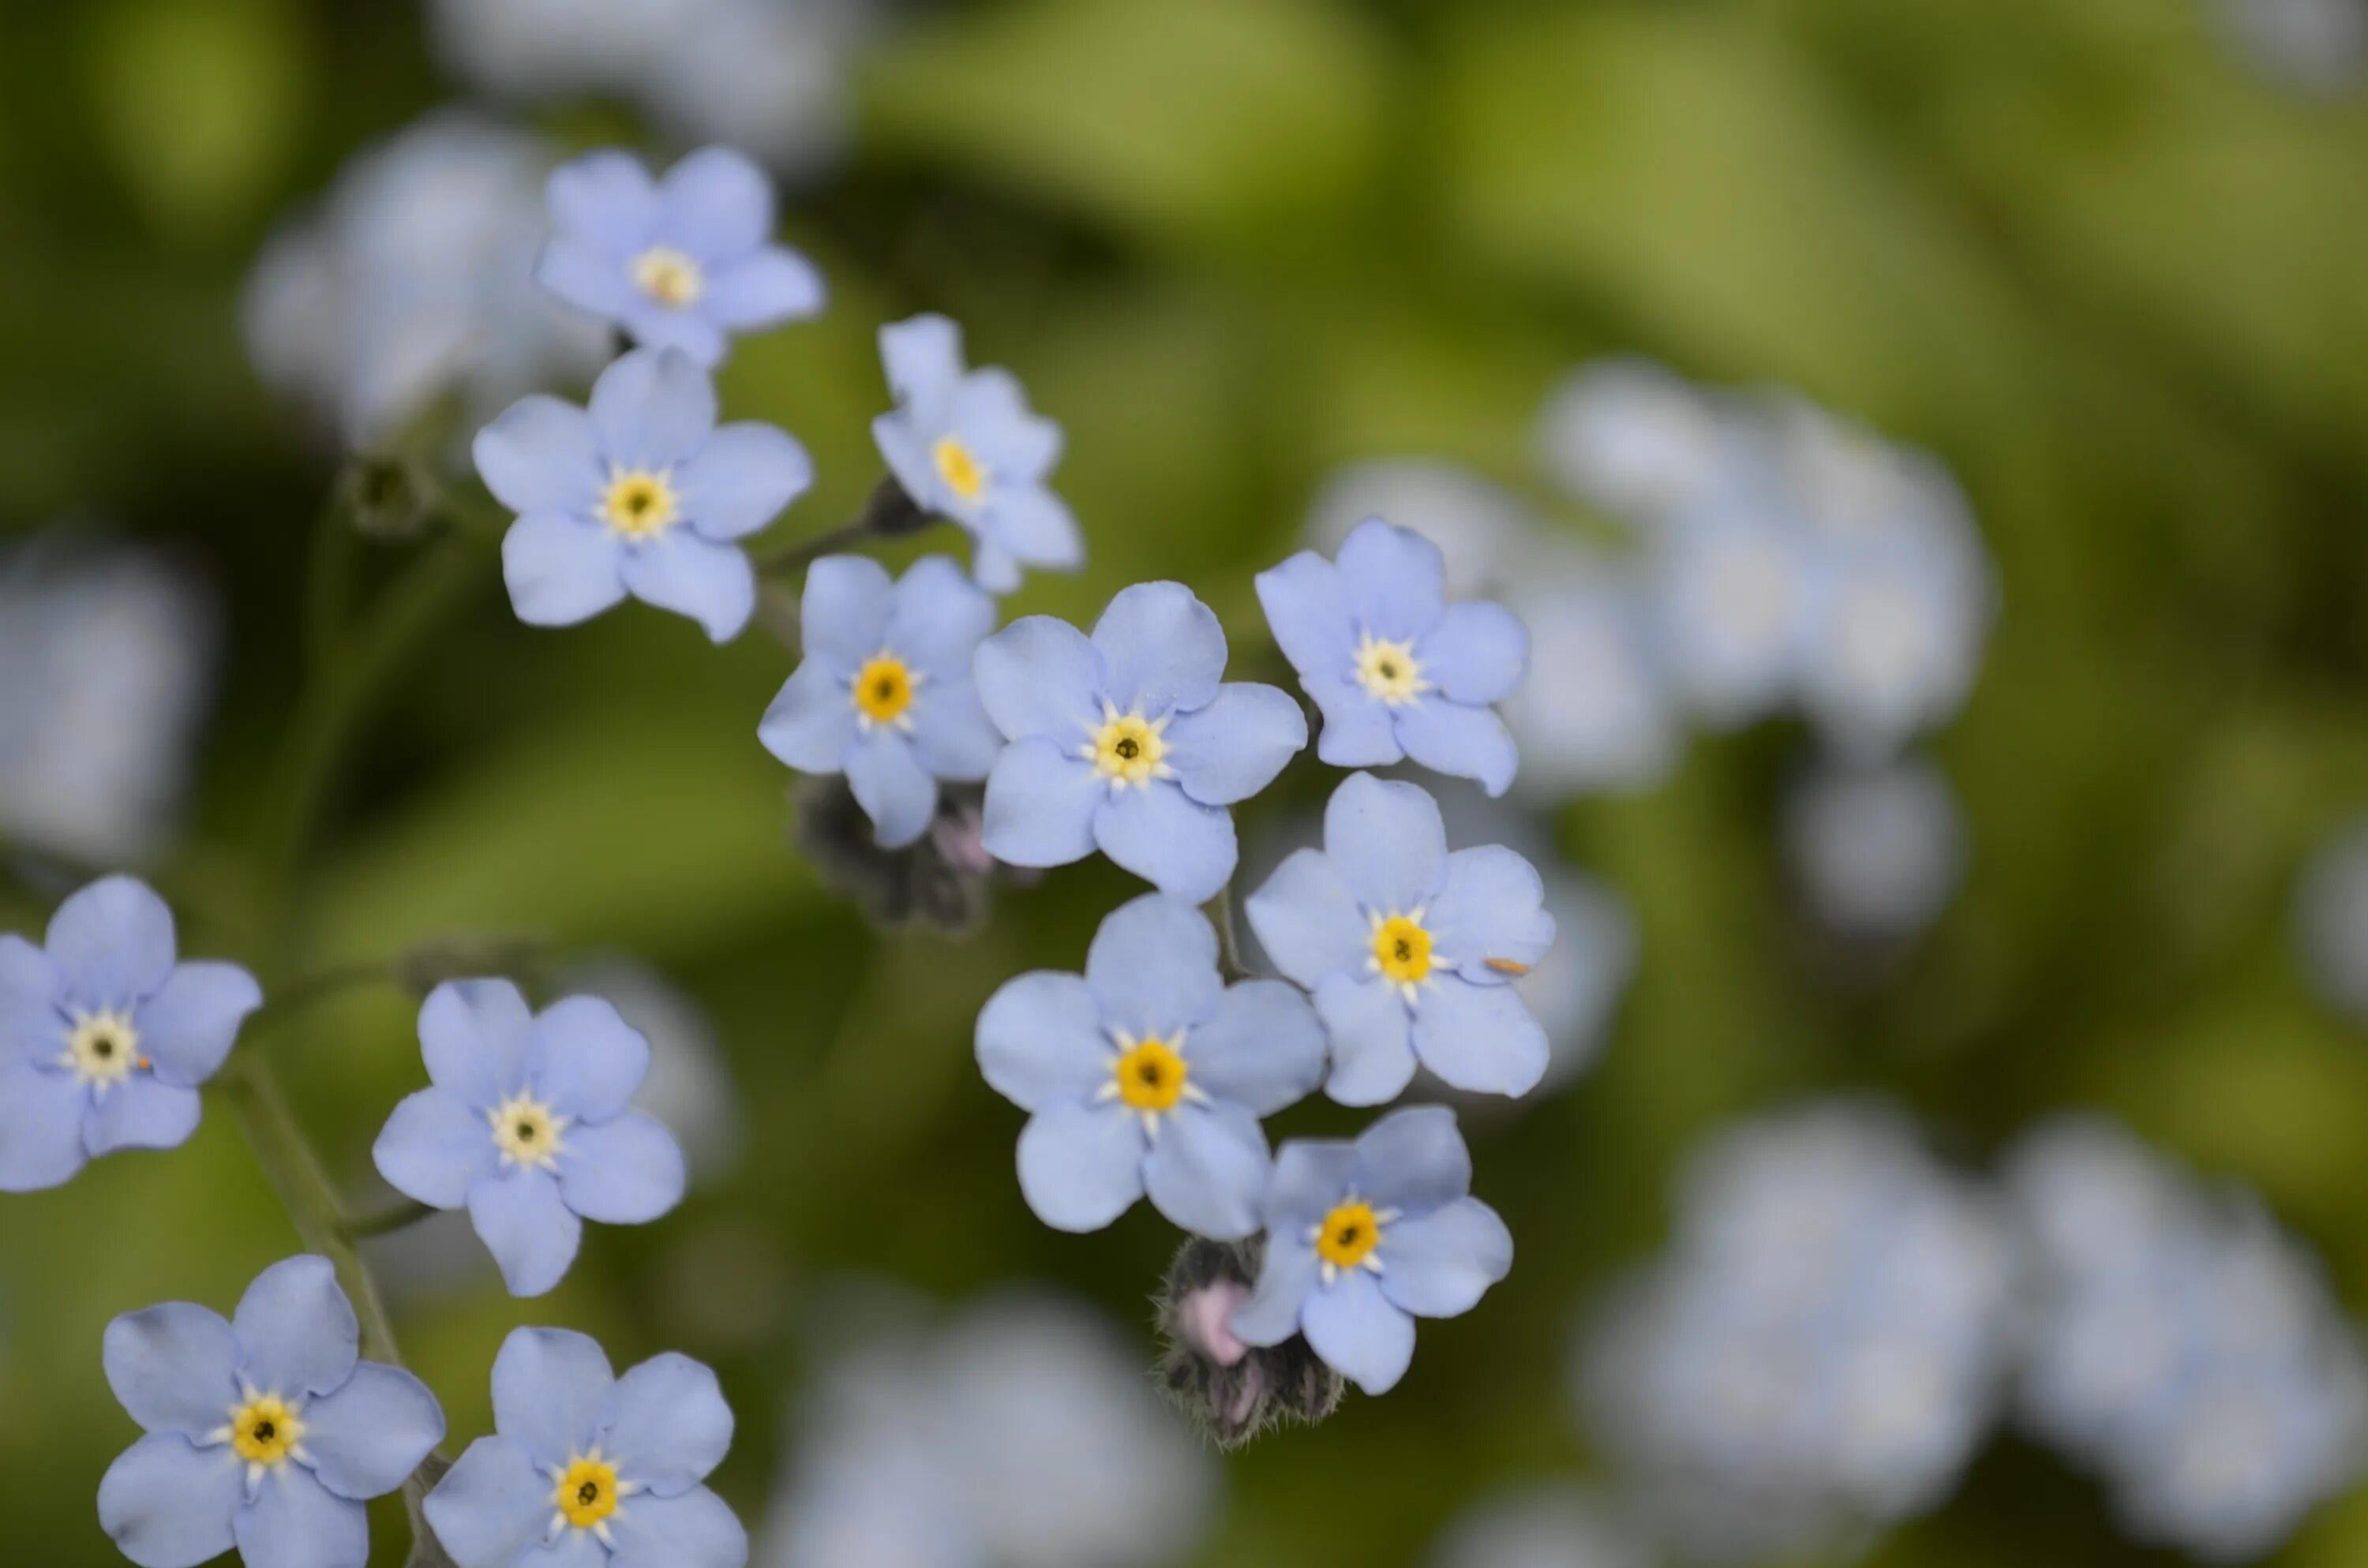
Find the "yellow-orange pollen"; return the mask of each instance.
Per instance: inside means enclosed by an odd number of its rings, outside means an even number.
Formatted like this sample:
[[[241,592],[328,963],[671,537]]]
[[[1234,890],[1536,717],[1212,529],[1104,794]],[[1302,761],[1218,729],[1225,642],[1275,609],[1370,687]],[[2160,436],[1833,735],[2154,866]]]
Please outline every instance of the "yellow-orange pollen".
[[[631,540],[649,540],[662,534],[680,518],[679,504],[667,471],[619,468],[612,470],[601,507],[601,517],[612,530]]]
[[[704,292],[704,275],[698,262],[684,253],[663,245],[644,250],[631,265],[633,283],[646,297],[666,307],[679,309],[695,303]]]
[[[1369,632],[1361,632],[1356,653],[1356,676],[1372,696],[1391,706],[1406,705],[1431,688],[1412,652],[1412,642],[1377,640]]]
[[[1347,1269],[1377,1264],[1377,1258],[1368,1263],[1381,1238],[1383,1220],[1370,1205],[1360,1200],[1351,1199],[1336,1206],[1322,1221],[1314,1242],[1320,1259],[1332,1269]]]
[[[1113,790],[1173,776],[1164,759],[1166,746],[1163,736],[1169,720],[1146,721],[1139,712],[1121,715],[1106,701],[1102,723],[1091,732],[1091,738],[1079,753],[1110,780]]]
[[[134,1071],[148,1064],[139,1052],[139,1038],[129,1015],[104,1010],[77,1016],[68,1037],[63,1064],[70,1068],[81,1081],[102,1092],[130,1077]]]
[[[1395,985],[1415,985],[1426,979],[1433,967],[1432,938],[1416,916],[1398,915],[1378,922],[1373,932],[1373,962],[1381,973]]]
[[[274,1466],[287,1459],[302,1441],[305,1429],[297,1409],[275,1395],[256,1395],[233,1411],[229,1438],[234,1452],[251,1466]]]
[[[575,1459],[557,1474],[552,1501],[559,1515],[575,1529],[591,1529],[600,1525],[616,1512],[621,1494],[615,1468],[598,1457],[597,1449],[593,1454]]]
[[[939,475],[953,493],[964,502],[976,502],[983,494],[987,482],[987,471],[961,440],[951,435],[937,440],[932,450],[932,456]]]
[[[1170,1110],[1186,1094],[1189,1068],[1180,1055],[1167,1042],[1156,1037],[1148,1037],[1123,1050],[1112,1064],[1118,1097],[1133,1110],[1156,1113]]]
[[[920,677],[893,653],[883,651],[866,663],[855,676],[850,688],[850,698],[864,725],[887,723],[908,729],[912,723],[907,712]]]

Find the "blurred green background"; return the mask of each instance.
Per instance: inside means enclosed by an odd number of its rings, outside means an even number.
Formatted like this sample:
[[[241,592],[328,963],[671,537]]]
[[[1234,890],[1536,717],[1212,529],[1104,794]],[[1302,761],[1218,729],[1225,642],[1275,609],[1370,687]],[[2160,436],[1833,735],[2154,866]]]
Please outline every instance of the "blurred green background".
[[[1540,398],[1588,356],[1643,351],[1712,383],[1782,382],[1945,458],[1969,494],[2000,571],[2004,608],[1973,705],[1937,742],[1975,845],[1968,886],[1939,927],[1880,984],[1835,984],[1782,897],[1771,831],[1789,727],[1706,741],[1649,796],[1573,805],[1563,848],[1634,903],[1643,961],[1600,1067],[1563,1094],[1473,1124],[1480,1191],[1513,1225],[1520,1264],[1473,1315],[1427,1326],[1403,1386],[1224,1461],[1228,1505],[1200,1561],[1239,1568],[1400,1564],[1464,1501],[1497,1482],[1589,1468],[1561,1386],[1576,1304],[1664,1232],[1666,1179],[1687,1141],[1720,1118],[1821,1086],[1877,1085],[1918,1109],[1946,1153],[1975,1162],[2048,1108],[2101,1105],[2203,1170],[2244,1178],[2324,1255],[2341,1299],[2368,1305],[2368,1048],[2305,993],[2284,921],[2300,858],[2368,786],[2368,106],[2288,88],[2248,67],[2198,0],[1710,0],[1660,5],[1483,0],[1010,0],[899,14],[854,66],[859,120],[846,164],[786,201],[783,228],[830,276],[828,314],[744,345],[722,378],[727,413],[782,422],[812,447],[822,477],[768,538],[789,541],[850,515],[880,472],[865,425],[884,403],[871,337],[882,320],[944,309],[1069,432],[1059,483],[1087,528],[1088,571],[1030,584],[1010,608],[1084,619],[1130,580],[1185,579],[1233,629],[1236,670],[1281,672],[1251,595],[1336,464],[1380,453],[1456,458],[1587,528],[1541,489],[1528,449]],[[396,1326],[461,1437],[486,1426],[485,1369],[510,1326],[556,1322],[598,1335],[621,1365],[670,1346],[715,1362],[742,1420],[720,1487],[760,1520],[801,1375],[800,1312],[840,1271],[888,1277],[951,1299],[1017,1279],[1053,1280],[1136,1325],[1174,1238],[1147,1209],[1085,1239],[1038,1225],[1009,1175],[1018,1116],[976,1078],[969,1028],[983,998],[1020,968],[1070,966],[1131,881],[1097,862],[1004,897],[975,937],[874,936],[789,849],[786,779],[752,729],[792,660],[759,634],[714,652],[687,622],[632,607],[564,634],[516,623],[488,551],[363,727],[322,830],[284,891],[257,856],[277,809],[268,782],[302,682],[306,556],[336,454],[247,369],[235,300],[260,239],[358,149],[450,97],[411,5],[342,0],[11,0],[0,30],[0,513],[12,531],[73,515],[175,543],[226,596],[226,671],[186,836],[154,879],[180,912],[186,952],[245,958],[272,983],[451,932],[524,931],[658,965],[709,1009],[730,1062],[746,1147],[734,1171],[655,1227],[598,1230],[555,1296],[406,1295]],[[0,1556],[57,1568],[118,1562],[94,1518],[97,1478],[133,1433],[99,1375],[98,1332],[110,1314],[171,1297],[223,1306],[296,1240],[220,1106],[188,1149],[100,1161],[63,1189],[0,1204]],[[2010,1437],[1994,1444],[1952,1505],[1876,1549],[1884,1568],[2157,1561],[2115,1540],[2095,1488]],[[266,1039],[336,1175],[361,1185],[376,1125],[421,1075],[404,999],[371,992]],[[2368,1561],[2368,1498],[2328,1506],[2275,1561],[2335,1568]],[[613,107],[540,116],[562,145],[655,142]],[[31,875],[0,886],[0,929],[36,930],[60,890]],[[1244,812],[1246,835],[1329,782],[1311,762]],[[365,587],[396,576],[416,547],[366,544]],[[1318,1104],[1282,1118],[1284,1136],[1361,1122]]]

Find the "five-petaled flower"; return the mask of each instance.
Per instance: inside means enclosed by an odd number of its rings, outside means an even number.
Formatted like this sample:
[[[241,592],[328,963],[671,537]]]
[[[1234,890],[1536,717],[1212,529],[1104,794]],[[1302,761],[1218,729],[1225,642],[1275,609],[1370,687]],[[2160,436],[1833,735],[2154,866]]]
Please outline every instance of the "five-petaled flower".
[[[432,1085],[401,1101],[375,1142],[373,1160],[389,1184],[422,1203],[442,1210],[466,1209],[515,1296],[540,1296],[559,1283],[577,1254],[583,1219],[611,1224],[647,1223],[674,1208],[685,1191],[686,1171],[681,1148],[663,1124],[631,1105],[648,1071],[649,1047],[607,1001],[585,994],[562,999],[537,1017],[510,981],[495,979],[445,983],[429,994],[419,1015],[419,1033]]]
[[[1360,524],[1344,541],[1334,562],[1308,550],[1258,575],[1257,587],[1273,634],[1325,718],[1316,750],[1324,762],[1349,767],[1381,766],[1408,758],[1438,772],[1477,779],[1491,796],[1502,794],[1514,778],[1518,757],[1511,734],[1490,705],[1513,695],[1528,673],[1529,638],[1518,616],[1493,601],[1446,601],[1441,551],[1425,537],[1376,517]]]
[[[1416,1335],[1412,1316],[1448,1317],[1468,1312],[1490,1285],[1506,1277],[1512,1261],[1512,1237],[1492,1208],[1469,1196],[1472,1163],[1452,1111],[1436,1106],[1397,1110],[1371,1126],[1356,1142],[1292,1142],[1280,1151],[1266,1202],[1267,1248],[1254,1295],[1233,1313],[1232,1328],[1246,1344],[1274,1346],[1301,1332],[1323,1360],[1373,1395],[1394,1387],[1409,1365]]]
[[[1192,904],[1156,892],[1125,903],[1105,919],[1090,948],[1084,975],[1040,971],[1015,977],[992,995],[977,1020],[977,1055],[989,1084],[1032,1115],[1019,1142],[1021,1190],[1039,1217],[1059,1229],[1083,1232],[1107,1225],[1144,1195],[1174,1223],[1214,1239],[1236,1239],[1258,1229],[1269,1153],[1258,1119],[1303,1098],[1322,1079],[1324,1031],[1300,992],[1279,981],[1249,980],[1226,987],[1219,976],[1214,929]]]
[[[939,781],[975,782],[986,777],[1003,741],[980,702],[972,674],[972,655],[997,620],[996,602],[945,556],[925,556],[893,584],[885,569],[867,558],[833,555],[811,566],[803,595],[801,629],[805,656],[764,717],[757,733],[768,751],[792,767],[818,776],[842,772],[884,847],[909,846],[928,830],[937,811]]]
[[[900,486],[922,509],[951,518],[974,538],[973,574],[982,586],[1001,595],[1018,587],[1023,567],[1074,570],[1084,561],[1083,540],[1073,513],[1045,482],[1062,451],[1062,434],[1057,423],[1031,413],[1018,380],[1000,367],[966,370],[958,325],[943,316],[928,314],[882,327],[879,337],[889,384],[899,406],[873,420],[874,439]]]
[[[985,848],[1007,864],[1045,868],[1081,859],[1097,849],[1168,893],[1198,902],[1212,897],[1234,873],[1238,849],[1229,806],[1263,790],[1307,740],[1304,715],[1288,694],[1258,683],[1220,683],[1228,653],[1224,635],[1213,613],[1178,583],[1157,582],[1129,586],[1113,599],[1088,638],[1066,622],[1042,616],[1021,618],[980,645],[973,666],[988,714],[1009,741],[989,776],[985,808]]]
[[[48,928],[45,949],[14,935],[0,936],[0,1191],[28,1191],[63,1184],[92,1158],[125,1148],[172,1148],[187,1141],[201,1119],[198,1086],[222,1066],[243,1021],[261,1003],[261,992],[247,971],[222,961],[177,963],[173,915],[154,892],[134,879],[115,875],[87,885],[59,906]]]
[[[618,324],[642,347],[679,348],[712,369],[725,358],[730,336],[817,314],[826,297],[822,277],[804,256],[769,241],[774,223],[774,193],[763,172],[742,153],[710,146],[685,156],[655,183],[632,155],[614,149],[586,153],[553,171],[546,189],[553,232],[536,266],[536,279],[560,298]]]
[[[543,393],[523,398],[479,432],[472,446],[477,470],[495,496],[519,515],[503,540],[504,574],[517,615],[530,625],[555,626],[579,623],[632,596],[693,619],[718,643],[737,636],[754,611],[756,575],[737,540],[763,528],[812,483],[813,464],[800,442],[776,426],[753,421],[716,426],[716,395],[707,374],[679,348],[628,352],[601,372],[585,409]]]
[[[1555,934],[1538,870],[1518,854],[1498,845],[1449,852],[1438,803],[1418,786],[1359,773],[1343,781],[1326,806],[1324,849],[1297,850],[1247,903],[1247,918],[1281,972],[1312,993],[1329,1036],[1334,1065],[1326,1092],[1345,1105],[1377,1105],[1396,1096],[1411,1078],[1417,1060],[1453,1088],[1519,1096],[1538,1084],[1550,1054],[1544,1034],[1509,983],[1543,959]]]
[[[711,1369],[680,1354],[660,1354],[616,1379],[599,1345],[579,1333],[532,1327],[514,1330],[496,1357],[491,1381],[496,1435],[475,1440],[426,1501],[426,1515],[442,1547],[461,1568],[740,1568],[749,1556],[746,1533],[728,1506],[702,1483],[729,1449],[734,1421]]]
[[[104,1372],[120,1403],[148,1433],[113,1462],[98,1488],[101,1524],[128,1558],[145,1568],[190,1568],[236,1546],[248,1568],[362,1568],[370,1554],[365,1501],[396,1490],[444,1437],[445,1418],[433,1394],[407,1371],[358,1358],[358,1320],[326,1258],[305,1255],[275,1264],[251,1283],[230,1322],[202,1306],[175,1301],[117,1317],[103,1335]]]

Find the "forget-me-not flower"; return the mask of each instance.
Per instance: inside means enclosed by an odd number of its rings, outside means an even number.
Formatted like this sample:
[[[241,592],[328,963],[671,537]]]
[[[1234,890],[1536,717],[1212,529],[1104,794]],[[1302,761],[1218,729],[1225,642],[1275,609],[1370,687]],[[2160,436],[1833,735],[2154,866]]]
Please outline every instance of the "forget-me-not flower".
[[[263,1000],[254,977],[235,964],[210,961],[176,963],[174,921],[163,900],[135,879],[115,875],[89,884],[61,903],[48,926],[46,949],[14,935],[0,936],[0,1191],[28,1191],[61,1185],[90,1159],[126,1148],[175,1148],[190,1137],[201,1116],[198,1086],[212,1076],[228,1056],[243,1021]]]
[[[915,562],[899,581],[869,558],[833,555],[812,563],[803,589],[801,628],[804,655],[757,729],[765,747],[790,767],[818,776],[843,772],[884,847],[909,846],[928,829],[938,808],[939,781],[973,782],[985,778],[1004,741],[982,705],[972,675],[972,655],[997,621],[996,604],[947,557],[932,555]]]
[[[1510,1269],[1511,1234],[1492,1209],[1469,1195],[1472,1162],[1452,1111],[1436,1106],[1394,1111],[1354,1141],[1292,1142],[1279,1152],[1265,1206],[1267,1252],[1253,1297],[1235,1312],[1232,1327],[1246,1343],[1272,1346],[1300,1333],[1326,1363],[1372,1395],[1395,1387],[1411,1361],[1415,1316],[1460,1316]]]
[[[710,369],[724,360],[730,334],[755,331],[819,312],[825,303],[825,289],[818,270],[801,254],[770,242],[774,221],[773,190],[762,169],[735,150],[712,145],[686,155],[655,184],[639,160],[619,149],[592,152],[562,165],[550,176],[546,197],[554,231],[536,266],[536,278],[561,299],[613,322],[644,347],[676,347]]]
[[[433,1394],[406,1370],[358,1358],[358,1321],[327,1258],[302,1255],[272,1266],[252,1282],[230,1322],[202,1306],[173,1301],[117,1317],[104,1332],[103,1357],[106,1377],[122,1405],[148,1433],[109,1467],[97,1492],[100,1522],[125,1555],[142,1568],[189,1568],[236,1547],[248,1568],[362,1568],[370,1554],[366,1502],[396,1490],[444,1437],[445,1418]]]
[[[1074,571],[1085,558],[1081,533],[1072,511],[1046,483],[1063,450],[1061,426],[1031,411],[1017,378],[999,367],[966,369],[959,327],[944,315],[926,314],[882,327],[879,337],[889,386],[899,406],[873,420],[875,440],[898,483],[923,510],[949,517],[974,537],[973,574],[982,586],[1001,595],[1018,587],[1023,567]]]
[[[749,1556],[746,1533],[727,1505],[702,1483],[731,1448],[734,1418],[710,1368],[677,1353],[663,1353],[615,1378],[601,1346],[584,1334],[526,1326],[511,1332],[494,1362],[492,1390],[496,1434],[475,1440],[426,1501],[426,1515],[439,1541],[461,1568],[740,1568]]]
[[[466,1209],[514,1296],[541,1296],[563,1278],[579,1249],[582,1220],[614,1224],[648,1223],[674,1208],[685,1191],[686,1165],[679,1145],[663,1124],[631,1105],[648,1070],[649,1048],[609,1003],[595,996],[567,996],[536,1016],[510,981],[493,979],[445,983],[429,994],[419,1015],[419,1033],[432,1085],[400,1102],[375,1142],[373,1158],[382,1176],[400,1191],[434,1209]]]
[[[1537,1085],[1549,1061],[1548,1040],[1510,983],[1542,960],[1555,936],[1540,874],[1524,858],[1498,845],[1448,851],[1440,807],[1419,786],[1360,773],[1343,782],[1326,807],[1324,849],[1298,849],[1246,903],[1257,938],[1282,973],[1311,993],[1329,1035],[1334,1064],[1326,1092],[1344,1105],[1383,1104],[1404,1090],[1419,1062],[1453,1088],[1519,1096]]]
[[[1113,598],[1089,638],[1061,619],[1036,615],[1017,620],[979,645],[973,669],[987,712],[1009,742],[989,775],[985,807],[985,847],[1006,864],[1036,868],[1067,864],[1099,850],[1164,892],[1199,903],[1213,896],[1231,876],[1239,853],[1229,806],[1263,790],[1307,740],[1304,715],[1288,694],[1258,683],[1220,683],[1227,655],[1226,640],[1214,614],[1180,584],[1156,582],[1129,586]]]
[[[981,1012],[975,1035],[979,1062],[989,1084],[1032,1116],[1019,1143],[1019,1176],[1030,1207],[1050,1225],[1078,1233],[1105,1227],[1145,1194],[1169,1221],[1203,1235],[1234,1240],[1257,1230],[1270,1156],[1258,1121],[1309,1094],[1324,1075],[1324,1031],[1301,993],[1280,981],[1221,982],[1214,929],[1193,904],[1156,892],[1123,904],[1104,920],[1089,949],[1084,975],[1039,970],[1002,985]]]
[[[763,528],[812,483],[813,466],[802,444],[779,427],[753,420],[717,426],[715,392],[706,372],[677,348],[627,353],[601,372],[586,409],[541,393],[523,399],[478,433],[473,449],[478,471],[495,497],[520,515],[503,540],[504,574],[517,615],[530,625],[556,626],[578,623],[632,596],[693,619],[718,643],[738,635],[755,609],[755,572],[737,540]]]
[[[1446,600],[1444,559],[1429,539],[1375,517],[1350,532],[1333,562],[1306,551],[1258,575],[1257,588],[1274,636],[1325,718],[1316,750],[1321,760],[1343,767],[1383,766],[1408,758],[1437,772],[1478,779],[1491,795],[1503,794],[1516,772],[1517,754],[1510,733],[1490,705],[1512,695],[1528,674],[1529,639],[1520,620],[1498,603]]]

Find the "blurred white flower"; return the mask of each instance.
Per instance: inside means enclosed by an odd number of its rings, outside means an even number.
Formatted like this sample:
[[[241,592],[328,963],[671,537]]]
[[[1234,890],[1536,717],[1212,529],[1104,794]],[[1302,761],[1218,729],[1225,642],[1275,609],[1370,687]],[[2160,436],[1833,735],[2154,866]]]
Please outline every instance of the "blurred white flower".
[[[2221,23],[2234,43],[2263,72],[2307,92],[2332,93],[2357,86],[2368,59],[2368,0],[2214,0]]]
[[[571,969],[559,979],[558,994],[591,994],[608,1000],[632,1027],[645,1036],[652,1050],[648,1074],[634,1103],[666,1124],[682,1144],[694,1183],[711,1182],[727,1172],[739,1155],[744,1142],[738,1095],[712,1026],[696,1003],[655,969],[627,957],[604,957]]]
[[[1531,669],[1523,687],[1500,707],[1520,753],[1513,789],[1525,799],[1546,803],[1586,792],[1640,792],[1665,778],[1683,750],[1683,731],[1648,615],[1633,573],[1599,558],[1564,551],[1508,590],[1505,601],[1525,623],[1531,634]]]
[[[2294,916],[2296,938],[2306,976],[2323,1000],[2358,1023],[2368,1025],[2368,816],[2344,824],[2316,850],[2298,884]]]
[[[1420,533],[1440,548],[1444,559],[1447,592],[1451,597],[1497,597],[1521,581],[1536,551],[1540,527],[1528,507],[1515,495],[1464,468],[1443,460],[1406,458],[1370,460],[1350,464],[1334,472],[1314,503],[1303,534],[1304,544],[1331,559],[1358,524],[1376,517]]]
[[[1467,1509],[1439,1539],[1426,1561],[1426,1568],[1652,1568],[1654,1553],[1601,1502],[1578,1487],[1542,1485],[1491,1496]]]
[[[1649,588],[1657,649],[1679,699],[1706,724],[1730,729],[1763,719],[1791,702],[1798,690],[1804,651],[1813,641],[1810,557],[1804,530],[1782,501],[1742,493],[1723,493],[1673,516],[1653,539]]]
[[[1661,366],[1644,359],[1612,358],[1593,362],[1572,374],[1551,393],[1540,417],[1536,443],[1540,463],[1549,477],[1570,494],[1633,522],[1649,523],[1705,495],[1719,481],[1735,453],[1734,431],[1714,400]]]
[[[1864,768],[1822,757],[1795,780],[1783,804],[1781,836],[1790,876],[1813,918],[1844,936],[1890,939],[1919,933],[1942,912],[1961,882],[1965,858],[1964,828],[1946,778],[1928,762],[1916,757]]]

